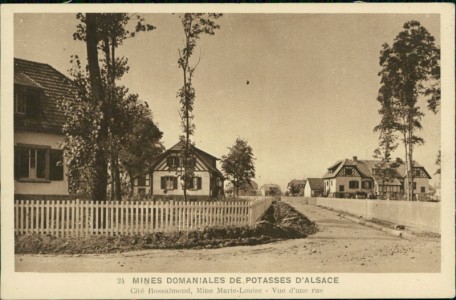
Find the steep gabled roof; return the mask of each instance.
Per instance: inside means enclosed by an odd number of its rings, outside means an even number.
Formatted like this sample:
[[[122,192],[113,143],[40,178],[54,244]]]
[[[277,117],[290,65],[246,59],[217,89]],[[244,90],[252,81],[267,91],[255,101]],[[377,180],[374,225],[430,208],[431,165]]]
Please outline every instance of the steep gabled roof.
[[[191,147],[193,147],[196,157],[199,158],[208,169],[217,174],[222,178],[225,178],[221,171],[217,169],[215,165],[215,161],[219,159],[211,155],[206,152],[201,150],[195,146],[191,145]],[[157,157],[154,161],[151,166],[151,170],[152,170],[167,156],[171,153],[175,153],[180,151],[184,148],[182,142],[179,142],[173,146]]]
[[[57,102],[62,99],[71,97],[74,87],[69,79],[64,75],[49,65],[41,63],[15,58],[14,61],[14,80],[15,86],[22,86],[28,88],[32,88],[40,92],[40,114],[38,119],[30,121],[26,118],[15,118],[15,129],[22,129],[32,131],[48,132],[61,133],[65,120],[64,112],[57,107]]]
[[[373,175],[373,169],[376,169],[381,162],[380,160],[357,160],[345,159],[337,162],[328,168],[328,171],[324,174],[323,178],[333,178],[337,176],[340,170],[345,166],[350,166],[355,168],[360,172],[361,177],[368,178],[372,178],[377,181],[379,177]],[[395,171],[396,174],[395,177],[402,178],[406,176],[406,167],[403,162]],[[431,178],[428,173],[422,165],[415,161],[413,166],[416,168],[421,168],[426,174],[429,178]],[[393,180],[392,185],[399,185],[401,181],[397,180]],[[330,170],[335,170],[331,172]]]
[[[195,151],[201,155],[211,159],[214,160],[219,160],[218,158],[198,148],[194,146],[192,146]],[[180,141],[177,143],[168,150],[172,151],[180,151],[184,149],[184,143],[181,141]]]
[[[319,190],[323,191],[324,187],[324,180],[321,178],[307,178],[307,185],[309,185],[310,189],[313,190]]]
[[[405,177],[407,176],[406,164],[402,164],[397,168],[397,172],[398,172],[400,176]],[[432,178],[425,168],[420,164],[418,162],[414,161],[413,163],[413,167],[415,168],[419,168],[423,170],[425,172],[429,179],[431,179]]]

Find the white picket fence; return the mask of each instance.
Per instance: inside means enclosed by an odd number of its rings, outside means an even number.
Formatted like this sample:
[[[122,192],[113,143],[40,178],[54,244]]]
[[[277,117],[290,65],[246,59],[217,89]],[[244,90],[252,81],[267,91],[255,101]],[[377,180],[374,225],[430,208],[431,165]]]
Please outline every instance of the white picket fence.
[[[186,230],[196,230],[204,227],[219,226],[253,226],[257,220],[261,218],[272,203],[272,198],[263,198],[251,201],[197,201],[193,202],[175,201],[108,201],[100,202],[89,200],[24,200],[15,202],[15,234],[20,235],[30,233],[47,234],[56,236],[119,235],[138,235],[156,232],[168,232]]]

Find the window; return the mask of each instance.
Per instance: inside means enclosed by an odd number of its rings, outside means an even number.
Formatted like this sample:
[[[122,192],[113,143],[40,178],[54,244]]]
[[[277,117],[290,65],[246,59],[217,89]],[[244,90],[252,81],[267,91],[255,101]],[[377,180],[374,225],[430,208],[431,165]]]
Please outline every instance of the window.
[[[357,181],[349,181],[349,188],[352,189],[358,189],[359,187],[359,182]]]
[[[24,89],[16,88],[14,94],[14,112],[16,113],[25,114],[26,112],[26,93]]]
[[[35,117],[39,115],[40,103],[39,91],[32,89],[26,89],[22,87],[16,87],[14,93],[14,112],[18,114],[25,114],[30,117]]]
[[[423,185],[421,188],[421,193],[425,193],[426,191],[426,189]]]
[[[177,183],[177,177],[169,176],[165,176],[161,177],[161,189],[166,190],[173,190],[177,189],[178,184]]]
[[[344,185],[340,185],[339,187],[339,191],[342,192],[344,192]]]
[[[345,174],[348,175],[352,175],[353,173],[353,172],[352,168],[345,168]]]
[[[192,181],[192,189],[196,190],[200,190],[202,187],[202,178],[200,177],[194,177]]]
[[[168,167],[172,168],[176,168],[180,166],[181,164],[180,158],[177,156],[169,156],[167,159],[167,163]]]
[[[63,150],[51,149],[44,146],[32,146],[28,147],[24,146],[16,146],[15,149],[14,161],[15,167],[15,179],[48,180],[54,180],[56,181],[63,180]]]
[[[416,168],[415,170],[414,168],[414,176],[417,177],[421,177],[421,169]]]
[[[416,190],[417,187],[416,182],[413,182],[413,190]]]

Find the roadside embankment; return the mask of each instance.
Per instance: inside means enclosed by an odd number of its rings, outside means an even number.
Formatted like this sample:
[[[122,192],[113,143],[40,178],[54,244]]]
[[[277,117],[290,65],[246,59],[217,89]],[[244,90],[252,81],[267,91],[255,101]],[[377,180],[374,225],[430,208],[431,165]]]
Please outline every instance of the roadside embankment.
[[[318,231],[316,225],[305,216],[286,203],[275,201],[256,225],[252,227],[245,226],[241,227],[226,226],[222,227],[207,227],[201,230],[193,231],[157,232],[144,235],[124,236],[98,236],[61,238],[39,234],[28,234],[15,237],[15,254],[32,253],[46,254],[51,253],[79,254],[86,253],[111,253],[149,249],[165,249],[216,248],[243,245],[257,245],[287,239],[304,238]]]

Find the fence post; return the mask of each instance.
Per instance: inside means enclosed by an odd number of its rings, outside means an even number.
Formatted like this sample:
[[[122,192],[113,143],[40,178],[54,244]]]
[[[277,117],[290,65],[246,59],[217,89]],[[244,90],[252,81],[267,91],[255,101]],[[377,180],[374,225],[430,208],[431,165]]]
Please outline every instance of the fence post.
[[[253,226],[254,221],[253,220],[253,202],[252,200],[249,204],[249,226]]]

